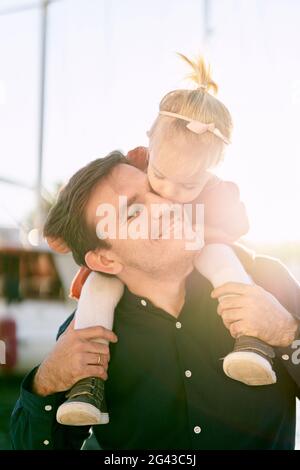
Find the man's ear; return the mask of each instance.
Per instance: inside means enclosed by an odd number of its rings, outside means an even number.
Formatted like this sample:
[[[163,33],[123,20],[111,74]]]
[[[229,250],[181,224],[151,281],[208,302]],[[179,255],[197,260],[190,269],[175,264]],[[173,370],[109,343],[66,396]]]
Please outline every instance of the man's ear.
[[[88,267],[92,270],[110,274],[117,275],[123,270],[123,266],[118,260],[114,258],[113,254],[108,250],[97,250],[93,251],[89,251],[85,256],[85,261]]]

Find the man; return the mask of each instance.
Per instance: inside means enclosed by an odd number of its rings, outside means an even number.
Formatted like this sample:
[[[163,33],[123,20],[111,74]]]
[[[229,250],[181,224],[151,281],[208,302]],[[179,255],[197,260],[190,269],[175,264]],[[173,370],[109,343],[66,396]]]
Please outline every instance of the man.
[[[216,300],[211,297],[211,284],[192,268],[195,252],[185,250],[185,239],[121,239],[99,240],[96,235],[97,208],[100,203],[110,203],[118,210],[119,196],[127,196],[129,204],[142,203],[148,210],[153,203],[169,203],[151,192],[146,175],[130,165],[119,152],[115,152],[105,158],[94,161],[75,174],[61,193],[48,221],[48,228],[67,242],[78,264],[87,265],[93,270],[117,276],[127,286],[115,313],[114,333],[98,326],[75,331],[71,316],[60,329],[58,342],[46,359],[24,379],[20,396],[12,416],[12,435],[14,449],[79,449],[89,434],[89,427],[61,426],[56,421],[56,410],[65,398],[65,391],[82,378],[92,376],[106,379],[109,359],[109,377],[106,383],[106,397],[111,423],[94,427],[94,433],[102,449],[293,449],[295,436],[295,398],[300,389],[291,377],[296,367],[289,361],[288,367],[280,358],[281,350],[274,360],[278,381],[274,385],[262,387],[249,387],[225,376],[222,369],[222,358],[232,349],[234,340],[220,318],[230,311],[230,305],[219,309],[220,316],[216,315]],[[240,293],[247,306],[237,322],[227,316],[224,321],[234,335],[241,334],[254,335],[276,347],[286,347],[293,342],[299,325],[292,315],[269,294],[259,287],[249,287]],[[299,288],[280,264],[271,260],[251,258],[243,253],[255,281],[264,287],[270,275],[276,288],[276,294],[295,316],[299,314]],[[249,315],[252,297],[262,306],[259,315]],[[92,342],[96,338],[104,338],[111,342],[109,353],[107,346]],[[136,215],[128,215],[127,224],[131,224]],[[99,352],[104,359],[102,365],[98,364]]]

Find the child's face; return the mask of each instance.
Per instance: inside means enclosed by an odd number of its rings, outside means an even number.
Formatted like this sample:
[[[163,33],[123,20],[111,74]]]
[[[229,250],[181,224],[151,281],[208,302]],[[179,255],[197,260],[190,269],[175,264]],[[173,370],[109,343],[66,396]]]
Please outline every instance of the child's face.
[[[149,163],[147,172],[149,181],[152,188],[159,195],[169,200],[180,203],[187,203],[193,201],[200,193],[211,176],[208,170],[203,167],[203,159],[201,159],[202,152],[208,152],[204,145],[200,148],[193,143],[189,142],[183,136],[179,136],[171,141],[156,142],[158,143],[151,142],[150,147],[150,152]]]

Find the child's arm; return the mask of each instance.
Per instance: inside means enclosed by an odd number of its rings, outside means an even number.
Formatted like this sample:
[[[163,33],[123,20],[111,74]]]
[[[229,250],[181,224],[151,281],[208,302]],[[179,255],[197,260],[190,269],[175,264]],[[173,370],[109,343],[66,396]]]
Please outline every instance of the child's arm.
[[[204,204],[204,235],[206,243],[224,243],[229,244],[233,243],[248,232],[249,228],[249,223],[245,206],[241,201],[239,190],[236,184],[231,182],[223,181],[214,176],[207,184],[202,191],[199,197],[195,202]]]
[[[213,175],[205,186],[196,202],[204,203],[204,229],[205,245],[196,260],[195,265],[198,270],[212,283],[214,287],[219,286],[227,282],[238,282],[248,284],[253,284],[251,278],[246,272],[242,264],[232,249],[228,245],[233,243],[248,231],[249,225],[247,214],[244,204],[240,200],[240,194],[237,185],[231,182],[223,181]]]

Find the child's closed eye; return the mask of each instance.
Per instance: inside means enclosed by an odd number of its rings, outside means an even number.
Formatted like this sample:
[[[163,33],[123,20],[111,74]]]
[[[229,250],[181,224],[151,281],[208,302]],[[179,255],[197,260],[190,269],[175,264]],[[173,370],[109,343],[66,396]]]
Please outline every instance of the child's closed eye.
[[[183,187],[188,190],[192,190],[197,188],[201,185],[197,184],[182,184],[182,188]]]
[[[154,176],[158,179],[165,179],[165,175],[164,177],[163,175],[158,173],[154,170],[153,169]]]

